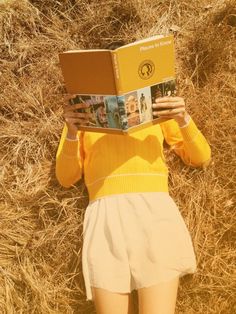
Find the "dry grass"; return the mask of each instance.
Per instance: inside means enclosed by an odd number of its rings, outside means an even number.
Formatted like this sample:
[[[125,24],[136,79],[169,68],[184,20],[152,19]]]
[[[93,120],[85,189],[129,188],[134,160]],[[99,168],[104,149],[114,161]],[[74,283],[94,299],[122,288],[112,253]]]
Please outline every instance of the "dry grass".
[[[181,281],[176,313],[236,314],[235,302],[235,228],[234,193],[235,185],[235,99],[236,93],[235,70],[235,39],[236,13],[233,1],[138,0],[126,1],[113,0],[109,1],[82,0],[46,1],[38,0],[0,1],[0,106],[1,140],[0,207],[0,313],[95,313],[93,304],[85,301],[85,289],[82,275],[81,254],[81,239],[83,216],[87,201],[84,185],[80,183],[68,190],[60,186],[55,178],[55,155],[62,127],[62,95],[64,88],[57,53],[66,49],[97,47],[102,47],[115,40],[127,42],[157,33],[165,33],[172,30],[176,36],[177,70],[181,95],[185,97],[190,112],[212,147],[213,162],[206,170],[190,169],[167,150],[167,157],[171,172],[170,183],[171,193],[179,205],[192,236],[198,260],[198,272],[192,276],[185,276]]]

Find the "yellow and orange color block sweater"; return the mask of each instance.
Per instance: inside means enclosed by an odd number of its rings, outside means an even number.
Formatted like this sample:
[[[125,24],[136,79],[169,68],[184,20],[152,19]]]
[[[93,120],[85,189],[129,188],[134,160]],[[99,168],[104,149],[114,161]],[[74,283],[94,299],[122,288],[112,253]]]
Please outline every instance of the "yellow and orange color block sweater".
[[[164,139],[186,164],[195,167],[200,167],[209,161],[211,157],[211,150],[207,141],[194,122],[192,118],[185,127],[180,128],[175,120],[171,119],[160,124],[156,124],[126,135],[119,135],[100,133],[78,131],[79,140],[71,141],[66,138],[67,132],[67,124],[64,125],[56,155],[56,177],[61,185],[68,188],[83,177],[88,190],[90,201],[107,195],[134,192],[168,192],[168,170],[163,152],[163,143]]]

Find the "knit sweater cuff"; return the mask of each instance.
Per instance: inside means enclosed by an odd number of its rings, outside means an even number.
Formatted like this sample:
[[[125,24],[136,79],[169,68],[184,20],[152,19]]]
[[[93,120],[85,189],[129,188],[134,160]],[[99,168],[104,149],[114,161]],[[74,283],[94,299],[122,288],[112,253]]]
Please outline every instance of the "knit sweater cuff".
[[[191,118],[188,124],[185,126],[181,128],[180,128],[184,141],[189,142],[190,142],[194,141],[199,132],[200,132],[195,123]]]
[[[78,156],[79,152],[79,147],[80,143],[79,139],[78,141],[71,141],[65,138],[65,140],[63,146],[63,153],[64,155],[73,156],[75,157]]]

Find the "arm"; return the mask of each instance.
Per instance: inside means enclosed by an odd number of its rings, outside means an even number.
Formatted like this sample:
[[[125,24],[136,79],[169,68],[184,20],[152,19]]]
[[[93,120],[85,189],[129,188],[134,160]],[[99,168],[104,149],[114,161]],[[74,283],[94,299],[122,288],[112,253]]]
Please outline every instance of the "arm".
[[[211,156],[211,150],[209,145],[207,141],[203,135],[197,127],[193,120],[187,112],[185,106],[185,100],[181,97],[162,97],[156,99],[153,105],[154,112],[153,113],[154,115],[170,119],[168,121],[161,123],[161,127],[166,141],[171,147],[175,152],[176,154],[180,156],[184,163],[191,166],[196,167],[205,167],[209,164]]]
[[[84,156],[82,144],[83,140],[82,132],[78,131],[77,136],[78,134],[78,140],[71,140],[67,138],[67,134],[68,128],[65,122],[56,155],[56,177],[60,184],[65,187],[69,187],[76,182],[82,178],[83,170],[83,160]]]
[[[65,122],[57,151],[56,158],[56,177],[60,184],[65,187],[69,187],[76,182],[82,178],[83,172],[83,162],[84,158],[83,141],[83,136],[84,132],[78,131],[76,124],[87,124],[89,121],[90,114],[83,111],[90,106],[84,103],[74,103],[76,95],[67,94],[65,98],[69,103],[64,103],[63,108],[63,115]]]
[[[191,117],[188,122],[182,126],[173,119],[166,121],[161,124],[162,131],[166,141],[175,152],[182,159],[185,164],[195,167],[205,167],[209,164],[211,157],[211,150],[209,145],[206,139],[197,127],[195,123]]]

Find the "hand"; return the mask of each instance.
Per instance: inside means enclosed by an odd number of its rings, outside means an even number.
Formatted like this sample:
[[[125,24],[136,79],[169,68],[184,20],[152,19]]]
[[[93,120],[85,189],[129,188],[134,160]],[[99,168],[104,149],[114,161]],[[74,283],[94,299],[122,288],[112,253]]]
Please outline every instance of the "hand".
[[[90,116],[91,118],[91,113],[85,112],[79,112],[76,110],[81,109],[86,109],[90,106],[88,104],[84,103],[73,104],[69,104],[70,99],[75,97],[75,95],[71,95],[69,94],[65,96],[65,100],[67,100],[67,104],[63,104],[63,115],[66,125],[67,123],[68,133],[69,137],[73,138],[76,136],[78,129],[77,125],[86,125],[89,121]]]
[[[187,123],[190,118],[190,117],[186,110],[185,106],[185,102],[183,98],[182,97],[168,96],[164,96],[166,97],[161,97],[156,99],[155,102],[152,107],[153,107],[153,116],[157,116],[163,118],[175,119],[177,123],[181,126]]]

